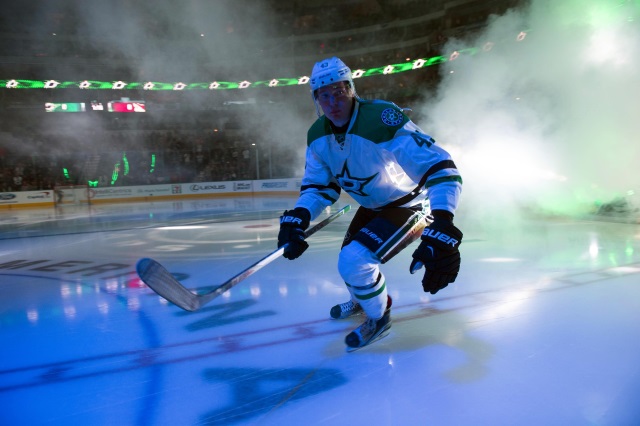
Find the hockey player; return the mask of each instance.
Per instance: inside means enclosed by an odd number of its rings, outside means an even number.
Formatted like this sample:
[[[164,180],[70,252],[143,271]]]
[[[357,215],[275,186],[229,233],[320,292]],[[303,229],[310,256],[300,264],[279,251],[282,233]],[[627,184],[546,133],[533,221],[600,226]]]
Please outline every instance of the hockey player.
[[[367,315],[364,323],[347,335],[345,341],[348,350],[355,350],[385,336],[391,325],[390,309],[392,302],[388,295],[385,279],[379,267],[419,237],[421,242],[413,254],[410,270],[412,274],[424,265],[425,272],[422,282],[424,291],[434,294],[456,279],[460,266],[459,247],[463,233],[452,223],[461,190],[461,177],[450,155],[408,118],[400,108],[391,102],[363,100],[357,96],[350,69],[339,58],[333,57],[314,64],[310,80],[311,91],[319,118],[308,131],[305,169],[299,197],[293,209],[285,211],[281,217],[277,247],[288,244],[284,251],[284,258],[297,259],[308,247],[303,232],[323,209],[335,203],[344,189],[360,205],[345,235],[338,261],[338,270],[351,296],[350,300],[331,308],[330,316],[336,320],[363,313]]]

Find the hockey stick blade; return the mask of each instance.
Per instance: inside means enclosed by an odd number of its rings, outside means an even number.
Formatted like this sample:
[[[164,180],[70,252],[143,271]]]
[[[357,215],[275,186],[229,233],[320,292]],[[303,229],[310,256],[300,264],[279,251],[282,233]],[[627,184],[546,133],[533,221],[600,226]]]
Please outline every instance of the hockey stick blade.
[[[148,258],[140,259],[136,265],[137,274],[145,284],[165,299],[187,311],[196,311],[218,296],[236,285],[282,255],[286,246],[286,244],[261,259],[224,283],[209,292],[201,294],[194,293],[185,287],[165,268],[155,260]],[[306,239],[335,220],[350,210],[352,206],[348,205],[312,227],[305,232]]]

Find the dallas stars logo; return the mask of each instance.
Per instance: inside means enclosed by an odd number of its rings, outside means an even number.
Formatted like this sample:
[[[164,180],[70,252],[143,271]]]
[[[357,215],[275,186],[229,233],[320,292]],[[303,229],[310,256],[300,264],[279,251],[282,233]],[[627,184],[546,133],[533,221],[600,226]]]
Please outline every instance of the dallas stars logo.
[[[356,195],[363,196],[368,196],[369,194],[365,193],[364,190],[365,186],[375,178],[378,174],[378,173],[366,178],[360,178],[352,176],[348,170],[347,161],[345,161],[343,168],[341,173],[336,176],[336,178],[340,186],[347,192],[352,193]]]

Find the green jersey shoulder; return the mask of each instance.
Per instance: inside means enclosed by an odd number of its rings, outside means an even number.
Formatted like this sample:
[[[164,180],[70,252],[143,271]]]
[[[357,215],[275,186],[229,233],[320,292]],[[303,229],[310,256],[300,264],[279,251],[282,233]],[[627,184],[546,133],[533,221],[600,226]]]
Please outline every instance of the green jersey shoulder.
[[[382,143],[391,140],[402,127],[410,120],[399,107],[390,102],[375,100],[377,101],[357,100],[359,104],[355,121],[347,133],[361,137],[375,143]],[[314,122],[308,132],[307,139],[308,146],[314,141],[322,137],[327,136],[332,134],[332,130],[328,119],[324,115]]]

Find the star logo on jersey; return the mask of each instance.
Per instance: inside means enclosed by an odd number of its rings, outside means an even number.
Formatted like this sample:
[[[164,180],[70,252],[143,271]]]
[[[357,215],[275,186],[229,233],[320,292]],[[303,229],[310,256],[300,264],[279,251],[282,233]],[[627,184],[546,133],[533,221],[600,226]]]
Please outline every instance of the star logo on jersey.
[[[348,169],[347,161],[345,161],[343,168],[341,173],[336,176],[336,178],[339,184],[345,191],[356,195],[363,196],[370,196],[364,190],[365,186],[375,178],[379,174],[377,173],[369,177],[363,178],[355,177],[351,175]]]
[[[383,123],[389,126],[396,126],[402,123],[404,117],[399,112],[391,108],[387,108],[381,112],[381,119]]]

